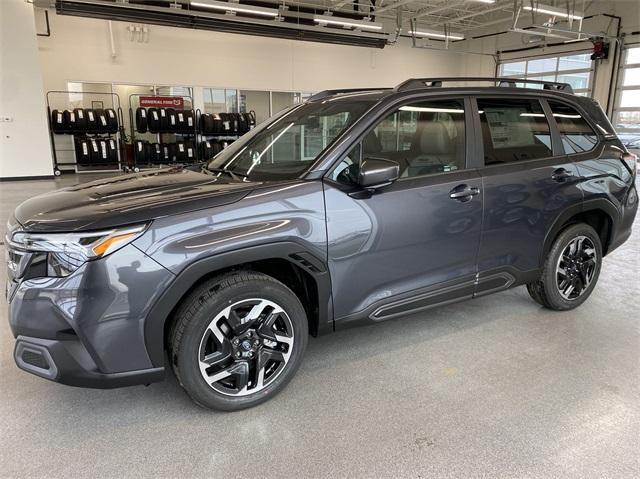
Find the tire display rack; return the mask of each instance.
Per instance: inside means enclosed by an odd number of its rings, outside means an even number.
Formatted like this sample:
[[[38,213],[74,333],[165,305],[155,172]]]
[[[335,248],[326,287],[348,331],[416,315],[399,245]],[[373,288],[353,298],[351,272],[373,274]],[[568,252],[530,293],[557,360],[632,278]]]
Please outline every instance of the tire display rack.
[[[256,126],[256,112],[252,110],[247,113],[203,113],[198,109],[196,115],[198,130],[200,134],[199,141],[199,152],[200,158],[204,161],[208,161],[236,140]]]
[[[123,115],[119,96],[115,93],[85,91],[53,90],[46,93],[47,108],[47,115],[53,158],[55,176],[60,176],[65,167],[72,167],[76,173],[87,173],[110,172],[118,170],[129,171],[129,167],[124,160],[123,129]],[[108,99],[113,107],[108,109],[78,108],[69,99],[70,95],[90,95],[91,97]],[[58,139],[65,136],[71,137],[71,148],[60,148]],[[59,154],[63,152],[71,152],[74,160],[70,162],[59,162]],[[55,105],[65,105],[64,109],[52,109],[52,99],[61,95],[66,95],[65,101],[57,101]]]
[[[129,98],[129,109],[131,140],[133,147],[133,170],[147,169],[196,163],[200,161],[198,153],[197,142],[198,133],[196,115],[193,109],[176,109],[169,107],[147,107],[141,106],[141,97],[173,98],[181,100],[183,106],[187,101],[193,107],[193,97],[185,95],[165,95],[131,94]],[[141,139],[142,134],[155,134],[156,142]],[[168,141],[167,135],[174,135],[175,140]]]

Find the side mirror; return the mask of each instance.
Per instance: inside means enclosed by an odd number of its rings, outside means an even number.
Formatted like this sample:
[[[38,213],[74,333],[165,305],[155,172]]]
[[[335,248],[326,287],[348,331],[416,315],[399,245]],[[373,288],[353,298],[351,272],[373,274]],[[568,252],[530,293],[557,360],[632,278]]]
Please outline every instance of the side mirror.
[[[392,160],[377,158],[365,158],[360,167],[358,178],[358,184],[362,187],[368,189],[376,189],[390,184],[399,178],[399,164]]]

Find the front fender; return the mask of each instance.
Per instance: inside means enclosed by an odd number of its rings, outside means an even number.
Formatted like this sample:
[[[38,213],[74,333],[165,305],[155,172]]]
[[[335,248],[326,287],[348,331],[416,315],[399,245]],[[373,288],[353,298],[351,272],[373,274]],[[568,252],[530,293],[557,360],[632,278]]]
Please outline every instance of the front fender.
[[[295,241],[285,241],[265,244],[226,252],[200,259],[192,263],[182,270],[152,307],[144,323],[144,334],[147,351],[153,365],[158,367],[164,364],[164,338],[165,324],[174,308],[200,279],[212,273],[232,267],[236,265],[268,259],[284,259],[303,269],[313,276],[316,283],[319,302],[319,333],[326,332],[333,329],[330,276],[324,262]],[[305,261],[298,261],[302,254]]]

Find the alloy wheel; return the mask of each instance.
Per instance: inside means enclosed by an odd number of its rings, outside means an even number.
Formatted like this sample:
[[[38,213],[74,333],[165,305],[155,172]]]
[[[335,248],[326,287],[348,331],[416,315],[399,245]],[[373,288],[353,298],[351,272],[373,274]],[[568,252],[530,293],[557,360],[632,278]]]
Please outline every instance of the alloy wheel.
[[[271,384],[284,370],[290,358],[294,344],[293,325],[288,315],[280,305],[265,299],[257,298],[242,300],[232,304],[215,316],[204,333],[199,348],[199,363],[201,375],[210,387],[220,393],[231,396],[244,396],[259,392]]]
[[[574,300],[581,296],[591,283],[595,275],[597,264],[597,258],[596,249],[592,241],[586,236],[577,236],[570,241],[561,254],[556,267],[556,275],[557,285],[560,295],[566,300]]]

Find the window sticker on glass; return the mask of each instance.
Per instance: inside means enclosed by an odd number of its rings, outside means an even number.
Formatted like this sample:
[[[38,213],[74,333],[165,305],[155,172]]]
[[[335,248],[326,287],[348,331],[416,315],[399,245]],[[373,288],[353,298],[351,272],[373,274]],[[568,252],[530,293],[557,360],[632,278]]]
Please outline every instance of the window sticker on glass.
[[[494,148],[502,148],[528,145],[534,142],[534,135],[532,130],[520,128],[519,123],[522,118],[537,114],[527,112],[527,108],[494,109],[488,108],[484,110],[488,123],[492,141]]]

